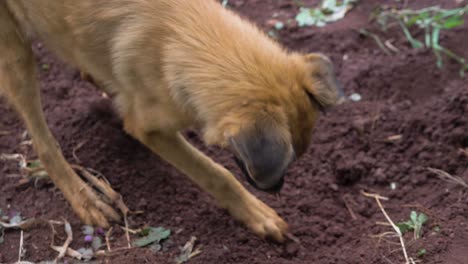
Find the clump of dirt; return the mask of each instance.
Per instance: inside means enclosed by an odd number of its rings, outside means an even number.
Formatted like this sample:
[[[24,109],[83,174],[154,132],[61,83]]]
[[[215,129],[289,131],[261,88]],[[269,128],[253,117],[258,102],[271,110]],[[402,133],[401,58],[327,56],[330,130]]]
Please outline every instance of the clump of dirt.
[[[424,225],[421,239],[414,241],[411,234],[406,234],[408,253],[415,258],[423,248],[426,252],[419,259],[425,263],[465,263],[468,258],[468,190],[456,184],[442,180],[427,168],[436,168],[468,181],[468,79],[458,77],[458,65],[447,60],[444,70],[438,69],[431,51],[412,50],[398,31],[385,33],[401,51],[391,57],[382,52],[372,39],[363,37],[357,30],[364,27],[377,32],[368,19],[370,12],[387,1],[363,0],[342,20],[323,28],[300,28],[290,23],[276,34],[279,40],[291,49],[327,53],[337,65],[338,78],[344,85],[346,94],[359,93],[363,99],[358,102],[349,101],[324,114],[314,132],[313,142],[307,153],[290,168],[280,199],[248,188],[288,221],[292,234],[300,240],[300,244],[290,241],[280,245],[260,240],[215,205],[212,199],[200,190],[184,176],[123,132],[121,123],[112,111],[110,104],[92,85],[80,79],[78,71],[67,67],[50,54],[38,42],[33,45],[40,64],[49,67],[39,67],[44,107],[48,122],[68,160],[101,172],[122,195],[130,208],[145,212],[130,218],[130,224],[135,227],[147,224],[166,227],[174,231],[162,252],[154,253],[147,249],[135,249],[98,260],[103,263],[173,263],[180,247],[195,235],[204,251],[189,263],[271,263],[402,263],[403,259],[399,246],[371,236],[392,230],[375,222],[386,221],[374,201],[361,195],[362,190],[381,194],[391,199],[383,204],[394,221],[407,221],[412,210],[427,214],[430,220]],[[50,185],[16,187],[18,168],[14,162],[0,161],[0,208],[8,212],[17,211],[27,218],[68,219],[76,233],[72,248],[83,246],[79,222],[60,193]],[[282,21],[292,18],[299,9],[294,1],[279,1],[229,0],[231,7],[269,31],[272,17]],[[31,158],[36,157],[30,147],[20,146],[24,127],[4,101],[0,105],[0,136],[0,153],[21,153]],[[55,253],[49,249],[50,232],[47,227],[25,232],[24,243],[26,251],[25,259],[35,262],[54,259]],[[229,153],[214,147],[206,147],[195,132],[188,132],[188,137],[196,146],[235,173],[241,175]],[[0,243],[0,263],[11,263],[17,260],[20,232],[6,231],[4,243]],[[468,42],[468,26],[443,36],[442,41],[467,58],[468,50],[460,48]],[[126,242],[122,231],[116,227],[112,242],[115,247],[124,246]],[[435,4],[440,1],[417,2],[410,7]],[[444,5],[454,6],[453,1],[442,1]],[[304,1],[309,5],[318,1]]]

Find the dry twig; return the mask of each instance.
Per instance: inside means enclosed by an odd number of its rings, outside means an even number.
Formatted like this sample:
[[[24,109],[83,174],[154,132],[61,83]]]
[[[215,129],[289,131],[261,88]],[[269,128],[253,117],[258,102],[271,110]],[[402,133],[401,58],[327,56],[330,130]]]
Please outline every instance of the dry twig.
[[[285,234],[285,238],[286,237],[297,244],[302,247],[301,243],[299,238],[288,232],[288,233]]]
[[[77,146],[73,148],[72,153],[73,158],[75,159],[77,163],[81,163],[81,161],[76,154],[76,152],[84,146],[87,142],[87,140],[80,142]]]
[[[22,262],[21,261],[21,259],[23,252],[22,254],[23,250],[23,230],[21,230],[20,237],[19,253],[18,254],[18,263]]]
[[[460,177],[456,176],[453,176],[446,172],[442,170],[428,167],[427,170],[432,171],[430,172],[434,173],[440,177],[438,178],[440,178],[448,182],[449,182],[460,185],[466,188],[468,188],[468,184]]]
[[[348,201],[346,197],[346,195],[345,197],[343,194],[342,199],[345,205],[353,220],[357,220],[357,218]]]
[[[51,246],[53,249],[59,252],[59,254],[56,259],[57,260],[62,259],[65,255],[73,239],[73,235],[70,223],[66,220],[64,218],[64,225],[65,231],[67,235],[66,241],[64,242],[63,246],[60,247],[56,246]]]
[[[9,135],[11,132],[12,131],[0,131],[0,136]]]
[[[402,234],[400,230],[391,219],[385,210],[381,203],[381,200],[390,200],[386,197],[384,197],[378,194],[373,194],[362,191],[361,192],[362,194],[367,197],[373,198],[375,199],[378,206],[384,215],[386,219],[390,224],[399,238],[404,256],[405,258],[406,264],[414,263],[414,260],[411,258],[409,258],[407,253],[404,241]]]
[[[458,150],[467,157],[468,157],[468,148],[463,149],[461,148]]]
[[[113,227],[109,227],[111,228],[106,232],[105,239],[108,252],[111,252],[110,239],[111,233],[112,235]]]

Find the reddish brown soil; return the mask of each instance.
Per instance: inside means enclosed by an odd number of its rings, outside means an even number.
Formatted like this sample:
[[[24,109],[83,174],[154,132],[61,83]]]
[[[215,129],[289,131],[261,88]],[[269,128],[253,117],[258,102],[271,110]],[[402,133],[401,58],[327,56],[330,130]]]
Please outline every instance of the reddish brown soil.
[[[290,224],[291,232],[301,241],[299,245],[291,241],[281,245],[260,240],[215,205],[212,199],[201,191],[184,176],[123,132],[120,122],[111,111],[110,104],[87,82],[80,80],[78,72],[66,67],[37,44],[33,45],[40,64],[48,64],[51,68],[41,71],[42,94],[48,122],[69,161],[100,171],[123,196],[130,208],[145,211],[142,215],[130,218],[131,227],[146,225],[167,227],[174,231],[163,252],[153,253],[147,249],[134,249],[98,261],[104,263],[172,263],[181,246],[192,236],[196,236],[204,251],[190,263],[404,263],[399,246],[370,236],[392,230],[375,222],[385,220],[374,200],[362,196],[360,190],[379,193],[391,199],[383,204],[394,221],[407,220],[411,210],[423,211],[430,217],[423,229],[422,238],[414,242],[411,234],[405,235],[409,254],[414,257],[423,247],[428,252],[419,259],[424,263],[438,263],[457,264],[468,263],[468,189],[440,179],[425,168],[437,168],[468,181],[468,155],[461,150],[468,148],[468,79],[458,77],[458,65],[447,61],[443,70],[436,68],[432,52],[411,50],[398,30],[387,32],[382,38],[392,38],[400,53],[390,56],[384,54],[372,40],[360,36],[356,31],[362,28],[378,32],[368,21],[370,11],[388,1],[364,0],[343,20],[320,29],[289,26],[278,33],[279,41],[291,48],[306,51],[319,51],[330,55],[337,66],[338,77],[344,85],[346,94],[357,92],[364,98],[359,102],[346,102],[323,116],[314,132],[313,143],[306,155],[291,167],[280,200],[272,195],[251,191],[278,211]],[[75,234],[73,248],[81,247],[80,223],[60,193],[50,185],[15,187],[19,179],[9,175],[18,173],[17,163],[0,160],[0,207],[9,212],[17,211],[27,218],[61,219],[65,218],[71,221]],[[267,30],[274,13],[282,21],[294,16],[297,8],[293,1],[231,0],[232,7]],[[0,136],[0,153],[23,153],[32,159],[35,153],[28,147],[19,147],[23,126],[3,101],[0,105],[0,131],[10,132]],[[46,226],[25,232],[26,261],[53,260],[56,255],[49,247],[51,233]],[[20,231],[8,231],[0,248],[0,262],[11,263],[17,261]],[[442,36],[442,42],[468,59],[468,26]],[[229,153],[214,147],[207,148],[194,132],[187,134],[196,145],[236,174],[240,174]],[[427,6],[440,2],[453,8],[455,1],[418,1],[413,7]],[[126,244],[122,232],[117,227],[112,244],[116,247]],[[82,142],[86,143],[76,152],[79,162],[73,158],[72,150]],[[401,140],[386,142],[387,137],[401,134]],[[390,190],[390,183],[396,183],[396,190]],[[439,232],[433,231],[436,226],[441,227]]]

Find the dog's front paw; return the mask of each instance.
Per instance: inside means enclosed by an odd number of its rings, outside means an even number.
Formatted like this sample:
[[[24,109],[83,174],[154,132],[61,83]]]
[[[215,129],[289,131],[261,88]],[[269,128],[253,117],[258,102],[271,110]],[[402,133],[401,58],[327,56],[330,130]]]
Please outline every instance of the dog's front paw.
[[[74,211],[81,219],[85,224],[90,225],[100,226],[105,228],[109,227],[109,221],[114,221],[118,222],[122,219],[119,214],[112,206],[117,207],[124,216],[127,214],[128,210],[120,195],[116,192],[104,181],[92,175],[85,169],[79,166],[71,166],[80,171],[80,172],[90,185],[87,184],[83,181],[75,174],[72,178],[74,180],[73,184],[65,185],[64,195],[70,203]],[[99,195],[95,190],[100,191]]]
[[[271,208],[253,196],[249,196],[242,204],[235,204],[228,208],[228,209],[233,216],[244,223],[251,231],[263,238],[269,238],[281,243],[288,229],[287,223]]]

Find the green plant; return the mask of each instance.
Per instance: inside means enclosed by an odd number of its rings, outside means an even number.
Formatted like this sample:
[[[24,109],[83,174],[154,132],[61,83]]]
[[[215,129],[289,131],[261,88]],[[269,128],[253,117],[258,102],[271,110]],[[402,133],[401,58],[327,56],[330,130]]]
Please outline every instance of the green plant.
[[[300,11],[295,18],[297,22],[300,27],[306,26],[310,26],[314,25],[319,27],[323,27],[328,23],[334,22],[343,18],[348,11],[352,8],[354,4],[358,0],[345,0],[341,1],[333,0],[323,0],[318,8],[309,8],[303,7],[303,4],[298,1],[295,2],[301,6]]]
[[[140,233],[143,237],[134,241],[133,244],[134,247],[144,247],[150,245],[154,243],[159,244],[161,240],[165,240],[166,239],[170,236],[171,232],[171,231],[162,227],[158,227],[156,228],[152,227],[148,227],[148,228],[143,229]]]
[[[396,226],[399,228],[401,233],[403,234],[409,231],[414,231],[414,237],[415,239],[419,239],[421,235],[421,230],[423,225],[427,222],[428,218],[424,213],[422,213],[418,214],[415,210],[410,213],[410,218],[408,221],[404,222],[397,223]]]
[[[440,44],[440,33],[444,30],[449,30],[464,24],[463,16],[468,12],[468,6],[452,9],[443,9],[437,6],[436,6],[415,10],[409,10],[405,9],[401,10],[393,9],[382,11],[377,14],[377,21],[385,30],[391,25],[390,21],[396,21],[401,28],[407,40],[413,48],[431,48],[436,56],[438,68],[442,68],[443,64],[442,59],[442,54],[443,54],[456,61],[461,65],[460,74],[462,77],[467,69],[468,71],[468,64],[466,60]],[[419,28],[424,30],[424,40],[419,40],[414,37],[410,31],[415,28]]]

